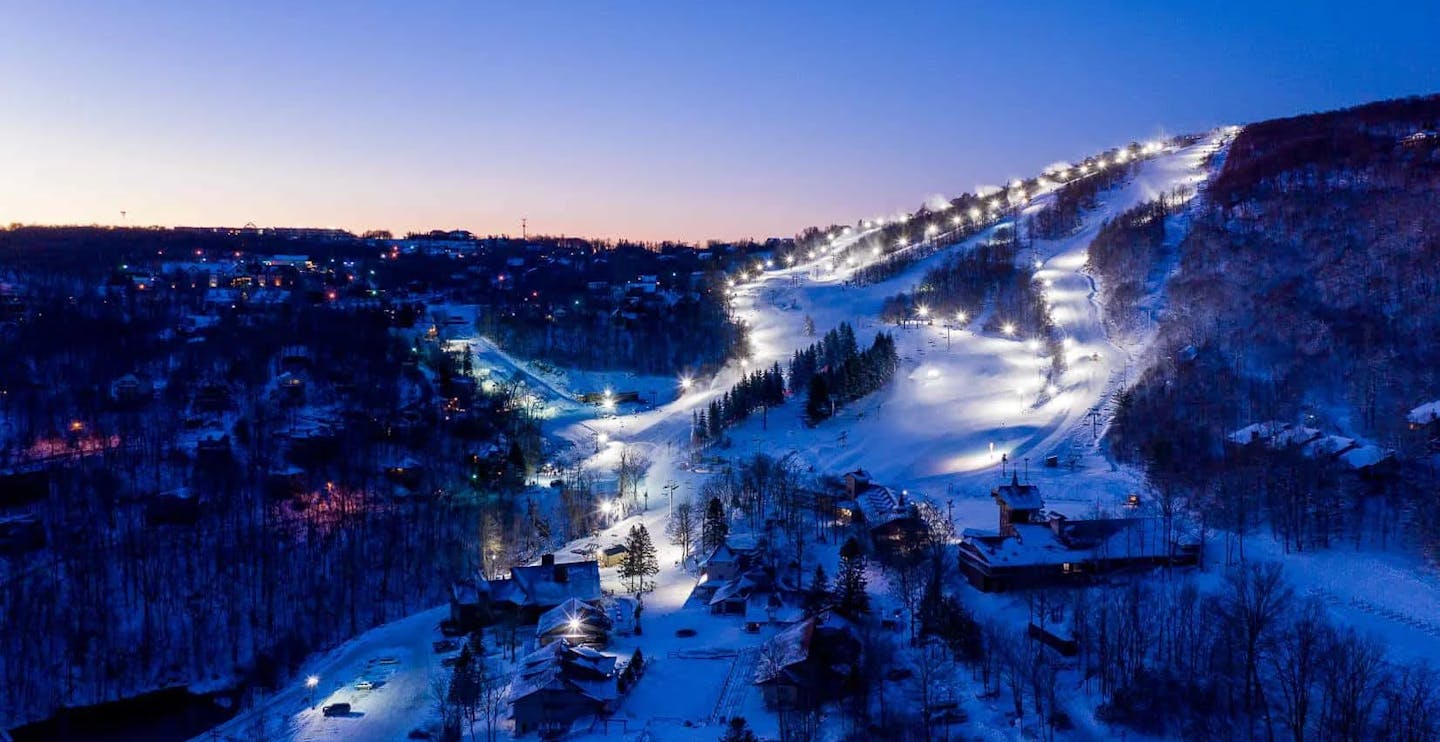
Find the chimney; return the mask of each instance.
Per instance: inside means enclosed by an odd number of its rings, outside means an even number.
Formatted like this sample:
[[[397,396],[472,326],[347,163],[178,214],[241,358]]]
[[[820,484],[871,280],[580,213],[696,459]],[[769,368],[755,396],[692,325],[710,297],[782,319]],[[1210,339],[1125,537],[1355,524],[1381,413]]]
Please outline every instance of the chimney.
[[[554,566],[555,562],[554,553],[547,553],[542,556],[541,566]]]

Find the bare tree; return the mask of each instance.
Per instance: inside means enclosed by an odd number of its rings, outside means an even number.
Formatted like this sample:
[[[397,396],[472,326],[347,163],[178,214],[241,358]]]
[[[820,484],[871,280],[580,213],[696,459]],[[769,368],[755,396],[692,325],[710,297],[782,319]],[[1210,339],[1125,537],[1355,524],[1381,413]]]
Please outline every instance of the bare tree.
[[[1274,642],[1274,648],[1269,657],[1273,670],[1276,688],[1280,691],[1283,721],[1295,742],[1304,742],[1307,738],[1307,730],[1312,712],[1312,702],[1332,639],[1330,629],[1324,618],[1323,607],[1315,600],[1305,604],[1294,619],[1285,625]]]
[[[623,500],[628,497],[632,507],[638,498],[639,483],[643,480],[645,473],[651,465],[650,459],[646,456],[634,445],[626,444],[621,449],[615,470],[617,478],[617,496]]]
[[[669,518],[666,528],[666,534],[672,544],[681,548],[682,553],[681,560],[682,566],[686,564],[691,556],[691,551],[697,537],[699,528],[699,520],[696,515],[693,503],[687,500],[676,504]]]
[[[1235,633],[1242,647],[1244,664],[1244,707],[1247,713],[1255,710],[1255,703],[1264,697],[1259,675],[1260,657],[1266,642],[1270,639],[1284,614],[1291,608],[1294,598],[1293,589],[1283,580],[1282,567],[1278,562],[1252,563],[1231,569],[1226,575],[1224,592],[1217,604],[1217,609],[1225,626]]]
[[[1375,706],[1380,694],[1376,691],[1385,683],[1387,671],[1384,659],[1384,646],[1374,638],[1361,636],[1352,629],[1346,628],[1330,648],[1323,675],[1323,710],[1321,716],[1321,731],[1327,739],[1356,741],[1370,739]]]

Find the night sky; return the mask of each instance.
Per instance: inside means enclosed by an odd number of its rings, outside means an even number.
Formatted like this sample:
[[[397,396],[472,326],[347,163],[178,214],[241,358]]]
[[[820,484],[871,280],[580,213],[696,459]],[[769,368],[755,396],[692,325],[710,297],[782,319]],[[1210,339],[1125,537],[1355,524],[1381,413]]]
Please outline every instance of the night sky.
[[[953,195],[1128,141],[1440,90],[1440,3],[985,3],[971,8],[955,2],[889,8],[867,3],[418,3],[317,0],[313,2],[0,2],[0,223],[117,223],[175,225],[336,226],[355,230],[465,228],[480,233],[518,233],[523,215],[533,231],[587,236],[693,240],[794,234],[800,228],[910,210],[934,194]]]

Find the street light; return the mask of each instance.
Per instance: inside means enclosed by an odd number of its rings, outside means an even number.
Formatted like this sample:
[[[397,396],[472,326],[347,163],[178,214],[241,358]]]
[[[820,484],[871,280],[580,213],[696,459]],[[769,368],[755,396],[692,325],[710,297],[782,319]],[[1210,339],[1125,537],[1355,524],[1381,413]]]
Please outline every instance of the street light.
[[[1016,330],[1015,326],[1011,323],[1005,323],[1001,328],[1003,333],[1008,336],[1012,336],[1015,334]]]
[[[957,322],[961,323],[965,323],[968,319],[968,315],[963,311],[957,311],[956,318]]]
[[[318,686],[319,678],[315,675],[309,675],[306,679],[305,684],[308,689],[312,689]]]
[[[679,384],[683,392],[684,391],[688,391],[690,388],[693,382],[689,376],[679,378]]]

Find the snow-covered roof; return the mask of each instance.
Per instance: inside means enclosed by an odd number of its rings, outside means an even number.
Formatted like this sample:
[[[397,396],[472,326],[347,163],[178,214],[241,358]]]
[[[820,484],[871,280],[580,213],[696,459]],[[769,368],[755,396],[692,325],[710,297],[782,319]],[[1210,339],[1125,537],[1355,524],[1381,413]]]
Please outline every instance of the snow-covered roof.
[[[1434,421],[1440,418],[1440,400],[1436,400],[1418,406],[1411,410],[1407,416],[1407,420],[1412,423],[1421,424],[1426,424]]]
[[[1227,438],[1236,444],[1245,445],[1255,442],[1266,442],[1271,448],[1282,448],[1306,444],[1321,436],[1319,429],[1277,421],[1266,421],[1249,425],[1233,432]]]
[[[909,510],[902,497],[886,486],[871,484],[857,491],[855,497],[858,508],[867,525],[872,528],[908,515]]]
[[[1365,441],[1336,434],[1326,434],[1314,428],[1275,421],[1269,421],[1250,425],[1233,432],[1227,437],[1232,442],[1243,445],[1261,441],[1272,450],[1298,447],[1303,454],[1311,458],[1335,457],[1356,470],[1371,466],[1387,458],[1390,454],[1387,450]],[[1410,412],[1409,418],[1411,422],[1429,421],[1429,415],[1440,416],[1440,400],[1416,408]]]
[[[572,621],[594,628],[608,630],[611,626],[611,621],[604,610],[597,605],[574,598],[569,598],[557,606],[540,615],[537,623],[536,636],[543,636],[553,633],[570,631]]]
[[[782,631],[765,643],[760,654],[756,667],[754,682],[759,685],[779,678],[787,668],[805,661],[808,657],[817,620],[810,618]]]
[[[511,580],[523,599],[520,603],[527,605],[557,605],[569,598],[591,601],[599,599],[602,595],[598,562],[590,560],[577,562],[535,565],[511,568]]]
[[[1390,452],[1374,444],[1354,447],[1341,455],[1340,459],[1354,469],[1362,469],[1379,463],[1390,456]]]
[[[1091,559],[1137,559],[1166,556],[1171,551],[1165,542],[1163,524],[1159,518],[1127,518],[1066,521],[1062,518],[1055,527],[1050,524],[1013,524],[1014,536],[1002,538],[971,537],[966,541],[983,560],[993,566],[1057,565]]]
[[[781,678],[790,668],[807,660],[815,647],[815,637],[822,632],[834,637],[836,631],[850,631],[850,625],[845,619],[828,611],[802,621],[778,633],[763,645],[755,669],[754,684],[762,684]]]
[[[618,697],[618,689],[613,678],[617,657],[582,647],[575,647],[562,639],[539,649],[520,659],[510,690],[511,703],[542,690],[551,690],[575,693],[604,703]]]
[[[1018,480],[1018,474],[1014,474],[1010,484],[1000,485],[991,493],[995,498],[1014,510],[1038,510],[1044,506],[1037,486],[1029,484],[1021,484]]]

